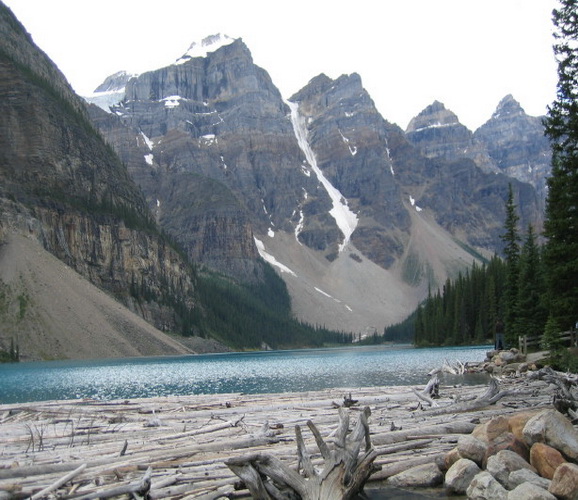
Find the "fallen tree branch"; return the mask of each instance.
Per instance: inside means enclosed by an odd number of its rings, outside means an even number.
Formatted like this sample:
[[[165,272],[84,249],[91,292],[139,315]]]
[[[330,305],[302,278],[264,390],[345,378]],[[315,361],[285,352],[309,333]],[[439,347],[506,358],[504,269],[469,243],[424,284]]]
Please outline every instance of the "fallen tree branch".
[[[152,467],[149,467],[140,481],[104,490],[96,491],[86,494],[76,496],[74,495],[62,498],[66,499],[85,500],[104,499],[129,494],[135,494],[143,497],[147,495],[151,486]]]
[[[86,468],[87,464],[83,464],[76,469],[70,472],[55,482],[38,492],[34,494],[30,497],[30,500],[38,500],[46,496],[51,492],[56,490],[81,473]]]
[[[429,410],[425,410],[426,414],[432,416],[453,413],[458,413],[472,411],[492,405],[502,398],[513,393],[512,391],[499,391],[498,381],[494,378],[491,378],[489,385],[485,393],[472,400],[455,403]]]

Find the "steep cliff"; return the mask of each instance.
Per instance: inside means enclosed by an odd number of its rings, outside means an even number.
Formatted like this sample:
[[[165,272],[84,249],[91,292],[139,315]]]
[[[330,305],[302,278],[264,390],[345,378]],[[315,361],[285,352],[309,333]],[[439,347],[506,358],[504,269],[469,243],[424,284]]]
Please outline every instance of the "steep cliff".
[[[39,50],[8,8],[0,3],[0,207],[2,212],[0,235],[9,242],[11,233],[24,234],[39,241],[45,248],[95,285],[108,291],[159,328],[177,330],[186,327],[183,313],[195,309],[194,278],[188,263],[161,237],[143,196],[114,152],[103,140],[90,121],[85,104],[72,90],[62,75],[43,52]]]

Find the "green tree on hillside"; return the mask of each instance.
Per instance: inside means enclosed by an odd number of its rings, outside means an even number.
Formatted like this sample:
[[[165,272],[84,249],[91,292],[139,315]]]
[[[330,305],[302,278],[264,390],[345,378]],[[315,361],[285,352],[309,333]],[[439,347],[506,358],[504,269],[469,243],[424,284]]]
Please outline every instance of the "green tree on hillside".
[[[578,318],[578,52],[578,16],[576,0],[560,0],[560,8],[553,11],[554,35],[555,40],[554,52],[558,62],[558,82],[556,99],[548,110],[548,115],[545,120],[546,134],[551,141],[552,153],[552,172],[548,180],[548,194],[546,210],[545,231],[547,242],[544,256],[546,265],[549,302],[550,324],[555,324],[564,329],[571,327]]]
[[[547,314],[544,302],[545,286],[540,249],[537,244],[533,228],[530,224],[520,256],[519,267],[519,274],[518,295],[516,303],[515,320],[515,330],[516,336],[525,335],[540,335],[544,330]]]
[[[516,304],[518,297],[519,266],[520,248],[519,244],[520,238],[518,232],[517,224],[519,219],[514,201],[512,185],[509,184],[508,198],[506,204],[506,209],[505,232],[501,237],[505,244],[504,251],[505,259],[507,267],[506,284],[504,292],[503,312],[503,316],[505,323],[505,329],[506,343],[509,345],[514,345],[516,340],[516,330],[515,326],[516,310]]]

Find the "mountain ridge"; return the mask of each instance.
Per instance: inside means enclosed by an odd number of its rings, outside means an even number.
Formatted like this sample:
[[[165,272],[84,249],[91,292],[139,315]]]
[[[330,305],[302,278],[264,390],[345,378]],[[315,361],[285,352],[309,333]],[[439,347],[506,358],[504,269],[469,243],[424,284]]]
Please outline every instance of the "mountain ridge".
[[[332,79],[321,73],[285,102],[264,69],[255,67],[248,47],[239,39],[203,57],[143,74],[129,81],[125,99],[109,110],[122,122],[150,138],[156,177],[180,184],[185,173],[205,176],[227,187],[243,208],[247,225],[245,254],[251,261],[250,246],[258,241],[260,255],[274,263],[290,289],[297,316],[309,323],[365,330],[400,319],[391,307],[383,320],[366,322],[367,310],[351,311],[356,321],[336,320],[337,314],[322,316],[317,311],[329,308],[325,300],[359,296],[383,311],[383,305],[347,272],[343,262],[369,259],[386,271],[383,283],[406,290],[398,310],[406,312],[424,297],[429,284],[436,286],[483,254],[490,255],[499,238],[501,210],[510,179],[504,176],[484,148],[442,103],[433,103],[437,113],[443,112],[448,125],[446,133],[427,138],[431,152],[424,151],[425,142],[418,143],[412,130],[405,132],[382,118],[356,73]],[[421,233],[441,233],[445,255],[428,255],[411,234],[419,225]],[[513,181],[525,204],[523,221],[539,222],[539,200],[532,197],[532,187]],[[338,205],[351,211],[359,221],[350,237],[333,214]],[[296,105],[305,127],[303,134],[315,157],[306,154],[294,129],[288,129]],[[147,189],[144,181],[137,180],[147,194],[149,205],[163,204],[162,197]],[[322,267],[313,272],[319,282],[305,278],[311,257]],[[139,180],[143,174],[142,161],[128,168]],[[194,255],[196,242],[190,238],[181,241]],[[344,272],[343,278],[328,276],[338,268]],[[352,288],[346,292],[338,284],[348,280]],[[445,192],[443,199],[452,203],[441,203],[435,192]],[[215,269],[225,264],[221,262],[204,262]],[[248,279],[247,267],[235,278]],[[177,204],[187,205],[182,195],[174,199]],[[452,179],[462,178],[462,190]],[[455,133],[450,141],[447,134],[453,126]],[[304,281],[300,286],[295,280],[295,275]],[[173,216],[165,212],[165,223]],[[109,142],[115,140],[109,131]],[[350,250],[345,249],[349,237]]]

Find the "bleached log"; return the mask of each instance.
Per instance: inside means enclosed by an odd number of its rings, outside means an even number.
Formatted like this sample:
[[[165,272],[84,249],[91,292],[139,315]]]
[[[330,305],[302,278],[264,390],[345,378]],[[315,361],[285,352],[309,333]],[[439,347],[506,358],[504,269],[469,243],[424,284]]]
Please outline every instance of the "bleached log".
[[[142,497],[147,495],[151,486],[151,482],[152,468],[149,467],[140,481],[108,489],[101,490],[75,497],[76,500],[85,500],[104,499],[129,494],[136,494]]]
[[[38,500],[46,496],[51,492],[56,490],[69,481],[83,472],[86,467],[86,464],[82,464],[81,466],[74,470],[70,472],[55,482],[38,492],[34,494],[30,497],[30,500]]]
[[[486,407],[495,403],[502,398],[512,393],[509,391],[499,391],[498,383],[496,379],[492,378],[485,393],[472,400],[454,403],[441,407],[430,410],[426,410],[426,413],[431,416],[436,415],[441,415],[445,414],[467,412],[477,410]]]

